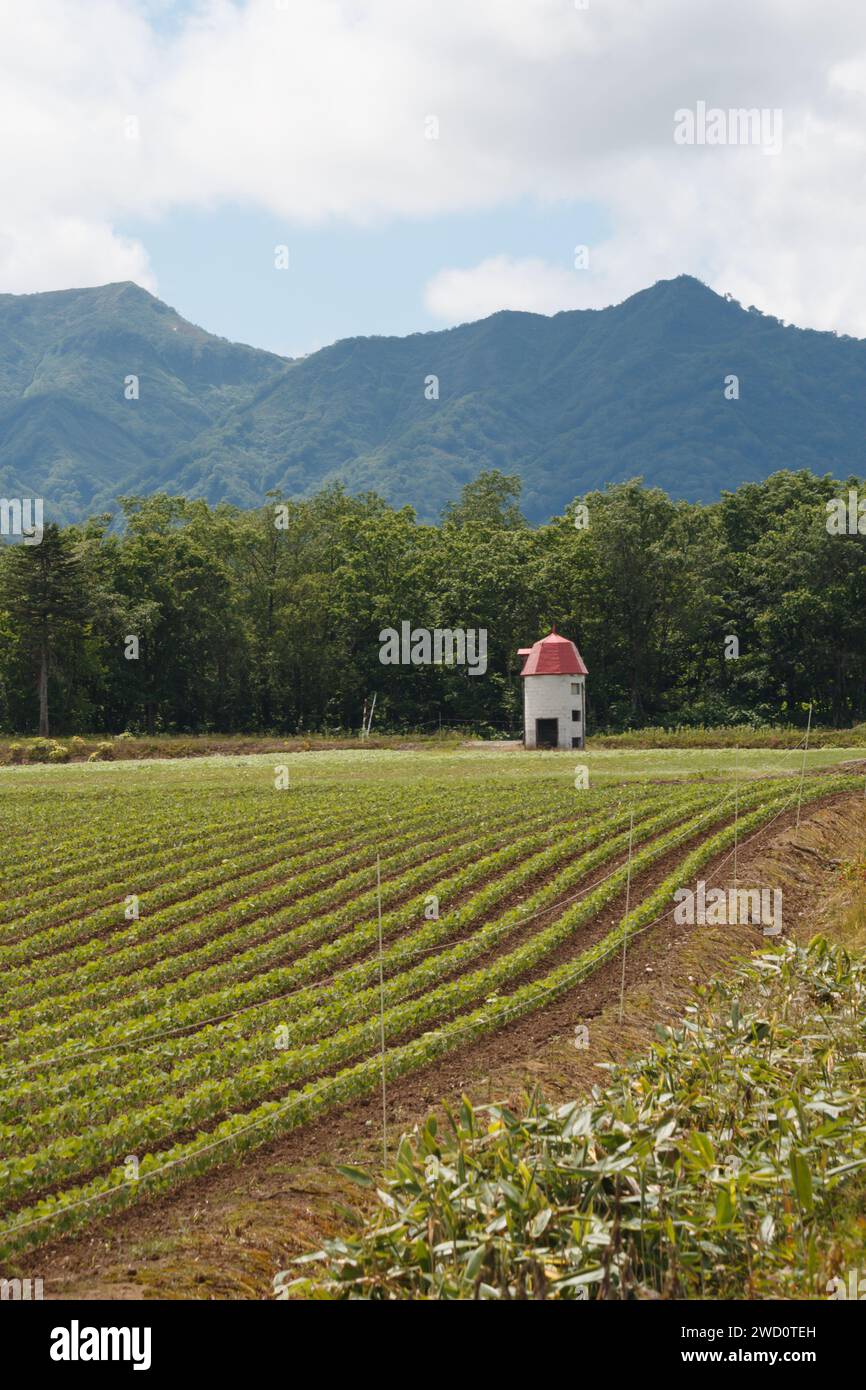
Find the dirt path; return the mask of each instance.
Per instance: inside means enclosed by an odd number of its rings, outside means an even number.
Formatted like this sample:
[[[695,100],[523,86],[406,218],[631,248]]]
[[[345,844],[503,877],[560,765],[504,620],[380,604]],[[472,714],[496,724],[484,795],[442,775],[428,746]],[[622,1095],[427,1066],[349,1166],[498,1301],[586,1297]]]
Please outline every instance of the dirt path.
[[[352,1105],[253,1153],[243,1161],[189,1183],[178,1192],[95,1224],[83,1234],[32,1253],[15,1272],[42,1278],[47,1298],[269,1298],[274,1274],[327,1236],[357,1220],[360,1190],[335,1172],[334,1164],[350,1163],[374,1169],[381,1161],[381,1096]],[[657,1024],[677,1020],[699,982],[763,941],[756,927],[678,927],[669,916],[631,942],[627,953],[622,1023],[618,1018],[622,961],[619,957],[545,1009],[390,1087],[388,1099],[390,1141],[443,1101],[455,1101],[464,1091],[476,1100],[517,1098],[528,1085],[541,1084],[548,1096],[566,1098],[586,1090],[598,1076],[598,1065],[644,1049]],[[792,815],[781,818],[753,839],[739,858],[739,884],[784,888],[786,933],[806,938],[818,930],[839,933],[853,890],[843,875],[841,862],[866,849],[866,802],[846,794],[810,809],[797,829]],[[729,884],[730,864],[715,879],[710,865],[702,875],[708,883]],[[581,1026],[588,1030],[587,1047],[575,1046]]]

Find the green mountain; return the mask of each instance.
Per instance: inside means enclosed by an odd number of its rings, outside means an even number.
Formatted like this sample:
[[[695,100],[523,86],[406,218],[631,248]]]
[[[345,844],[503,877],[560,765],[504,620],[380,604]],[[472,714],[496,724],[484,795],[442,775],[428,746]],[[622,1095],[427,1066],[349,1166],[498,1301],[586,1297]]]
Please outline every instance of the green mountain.
[[[353,338],[293,361],[212,337],[133,284],[28,296],[0,296],[0,486],[4,495],[41,495],[52,513],[67,518],[110,505],[117,493],[167,490],[252,506],[269,490],[299,497],[340,478],[353,490],[372,488],[431,519],[479,470],[495,467],[522,475],[524,511],[535,521],[561,510],[578,492],[637,475],[688,500],[710,500],[726,489],[788,467],[848,475],[866,467],[866,342],[791,326],[716,294],[691,276],[659,283],[610,308],[542,315],[506,311],[458,328],[397,338]],[[140,376],[140,400],[125,400],[123,382],[129,372]],[[725,378],[738,377],[740,399],[725,399]],[[429,378],[438,378],[438,399],[427,399]]]
[[[0,295],[0,490],[3,496],[42,496],[51,516],[68,521],[112,505],[117,494],[135,489],[135,480],[156,467],[170,484],[172,458],[178,449],[224,418],[285,368],[285,360],[273,354],[233,344],[195,327],[149,293],[129,282],[95,288],[18,296]],[[126,399],[125,381],[138,376],[138,399]]]

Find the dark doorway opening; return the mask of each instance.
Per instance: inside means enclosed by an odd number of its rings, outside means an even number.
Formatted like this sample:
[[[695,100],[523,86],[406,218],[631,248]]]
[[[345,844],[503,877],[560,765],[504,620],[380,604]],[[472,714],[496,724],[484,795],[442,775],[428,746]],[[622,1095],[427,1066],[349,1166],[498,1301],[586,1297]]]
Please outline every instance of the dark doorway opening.
[[[557,748],[559,739],[558,732],[559,720],[555,718],[541,718],[536,720],[536,747],[544,747]]]

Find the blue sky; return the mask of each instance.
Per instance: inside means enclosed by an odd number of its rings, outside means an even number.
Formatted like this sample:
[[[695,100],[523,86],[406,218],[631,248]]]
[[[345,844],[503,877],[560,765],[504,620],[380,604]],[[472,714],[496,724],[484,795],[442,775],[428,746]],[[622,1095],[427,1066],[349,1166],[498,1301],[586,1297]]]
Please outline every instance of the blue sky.
[[[134,280],[210,331],[293,356],[354,334],[404,334],[476,319],[504,308],[547,313],[616,303],[658,280],[686,273],[788,322],[866,336],[866,179],[866,17],[852,1],[770,0],[726,0],[724,7],[683,0],[171,0],[39,0],[39,4],[0,4],[0,293],[27,293]],[[708,107],[778,113],[780,139],[771,151],[756,141],[683,142],[678,114]],[[274,245],[290,247],[290,270],[274,270]],[[573,266],[576,245],[591,248],[589,270]]]
[[[425,305],[424,286],[444,267],[469,267],[491,256],[538,257],[572,275],[574,246],[599,241],[607,222],[602,208],[573,201],[548,207],[525,200],[488,211],[463,213],[417,221],[400,220],[367,228],[332,224],[317,228],[291,227],[269,214],[225,205],[211,211],[187,210],[174,212],[154,222],[128,221],[118,229],[146,245],[160,296],[186,318],[219,335],[293,357],[342,338],[359,335],[401,335],[444,327]],[[289,247],[289,270],[274,268],[274,247]]]

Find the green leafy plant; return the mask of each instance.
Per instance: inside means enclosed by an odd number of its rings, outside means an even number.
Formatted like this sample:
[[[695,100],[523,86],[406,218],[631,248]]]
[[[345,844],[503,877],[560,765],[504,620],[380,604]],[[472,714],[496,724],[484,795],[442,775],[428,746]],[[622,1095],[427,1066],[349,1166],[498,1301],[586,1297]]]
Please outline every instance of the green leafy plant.
[[[652,1052],[634,1063],[610,1067],[610,1079],[586,1101],[551,1107],[534,1095],[519,1114],[497,1105],[474,1108],[465,1099],[441,1138],[434,1118],[402,1139],[393,1169],[376,1183],[380,1205],[359,1237],[335,1239],[297,1263],[313,1267],[305,1276],[286,1270],[278,1281],[284,1293],[330,1298],[538,1299],[684,1297],[713,1299],[823,1293],[817,1216],[837,1187],[866,1164],[866,1061],[862,1048],[862,1000],[866,984],[866,963],[818,937],[807,950],[788,942],[744,965],[733,980],[710,982],[676,1029],[660,1029]],[[347,1174],[372,1186],[364,1174]]]
[[[219,788],[204,794],[193,834],[186,795],[144,794],[136,824],[118,823],[110,793],[122,769],[107,774],[92,812],[101,834],[82,846],[78,792],[37,806],[28,834],[36,841],[66,825],[48,878],[33,866],[29,845],[14,846],[0,869],[0,959],[7,999],[0,1095],[0,1249],[22,1248],[165,1189],[371,1091],[389,1079],[417,1070],[545,1006],[622,950],[623,939],[651,924],[670,906],[671,892],[734,844],[733,801],[715,786],[690,784],[613,785],[575,795],[570,783],[515,780],[350,790],[340,783],[320,786],[313,796],[274,795],[268,767],[227,804]],[[792,782],[760,779],[739,789],[739,835],[765,826],[792,804]],[[632,806],[635,880],[670,858],[669,872],[591,944],[581,944],[580,933],[624,894]],[[860,786],[857,778],[830,776],[806,782],[803,803]],[[142,1154],[139,1182],[131,1183],[120,1165],[129,1152]],[[140,895],[140,918],[123,916],[124,894]],[[376,852],[381,861],[381,990]],[[173,874],[164,875],[165,846],[172,845]],[[273,1030],[285,1031],[280,1050],[274,1047]],[[425,915],[431,893],[439,911]]]

